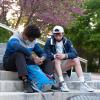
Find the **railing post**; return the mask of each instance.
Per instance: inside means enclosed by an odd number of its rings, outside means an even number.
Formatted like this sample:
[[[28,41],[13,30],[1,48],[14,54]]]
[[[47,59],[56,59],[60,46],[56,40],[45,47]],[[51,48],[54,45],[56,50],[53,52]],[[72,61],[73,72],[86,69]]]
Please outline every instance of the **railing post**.
[[[85,63],[85,72],[87,72],[87,63]]]

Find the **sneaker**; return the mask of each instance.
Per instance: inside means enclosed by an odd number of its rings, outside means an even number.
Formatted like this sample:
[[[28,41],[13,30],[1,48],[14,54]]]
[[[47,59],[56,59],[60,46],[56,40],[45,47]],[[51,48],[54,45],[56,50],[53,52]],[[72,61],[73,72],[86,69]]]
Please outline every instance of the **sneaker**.
[[[29,80],[24,80],[23,82],[24,92],[27,93],[33,93],[34,92],[31,86],[31,84]]]
[[[43,88],[42,91],[47,92],[47,91],[51,91],[51,89],[52,85],[48,84],[44,85],[43,84]]]
[[[65,82],[61,82],[60,85],[60,90],[63,92],[69,92],[70,91],[69,88],[68,88],[66,83]]]
[[[81,82],[80,85],[80,91],[87,92],[94,92],[94,89],[89,86],[86,82]]]
[[[55,85],[52,85],[51,89],[55,90],[59,90],[59,86],[58,86],[54,84]]]
[[[31,85],[33,90],[35,91],[33,92],[41,92],[41,91],[37,86],[35,83],[36,82],[31,81]]]

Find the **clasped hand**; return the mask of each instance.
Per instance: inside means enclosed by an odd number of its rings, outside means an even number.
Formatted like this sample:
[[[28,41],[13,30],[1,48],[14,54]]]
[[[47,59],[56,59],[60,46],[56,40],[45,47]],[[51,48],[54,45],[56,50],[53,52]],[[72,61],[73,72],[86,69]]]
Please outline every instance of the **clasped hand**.
[[[56,55],[55,53],[55,58],[60,59],[60,60],[64,59],[66,55],[61,53],[57,53]]]

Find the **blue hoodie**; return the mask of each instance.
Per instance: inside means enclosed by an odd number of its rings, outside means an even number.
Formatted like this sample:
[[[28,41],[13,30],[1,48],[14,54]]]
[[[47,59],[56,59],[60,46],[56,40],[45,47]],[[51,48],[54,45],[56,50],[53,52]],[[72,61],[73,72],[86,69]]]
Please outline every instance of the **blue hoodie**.
[[[16,52],[21,52],[25,54],[26,56],[30,57],[33,51],[39,56],[42,57],[42,56],[46,57],[46,55],[43,50],[39,45],[37,41],[38,40],[35,40],[29,43],[27,43],[23,40],[22,35],[21,33],[14,33],[16,34],[12,35],[8,41],[6,50],[4,56],[4,57],[8,58],[9,57]]]

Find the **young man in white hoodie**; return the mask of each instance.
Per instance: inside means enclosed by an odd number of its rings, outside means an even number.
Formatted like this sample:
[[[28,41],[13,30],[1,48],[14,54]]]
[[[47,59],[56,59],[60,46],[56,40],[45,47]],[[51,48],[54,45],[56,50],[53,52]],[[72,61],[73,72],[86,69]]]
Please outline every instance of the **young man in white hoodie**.
[[[64,31],[63,27],[59,26],[55,26],[53,29],[51,38],[47,39],[46,43],[44,49],[45,47],[45,51],[47,54],[47,58],[50,64],[53,63],[59,79],[60,87],[61,91],[67,91],[68,93],[69,89],[70,88],[68,88],[66,83],[65,83],[63,75],[63,71],[67,71],[71,69],[71,68],[73,65],[78,76],[81,83],[80,90],[83,90],[91,92],[94,91],[92,88],[87,85],[84,79],[83,73],[80,62],[78,55],[70,40],[65,38],[64,35]]]

